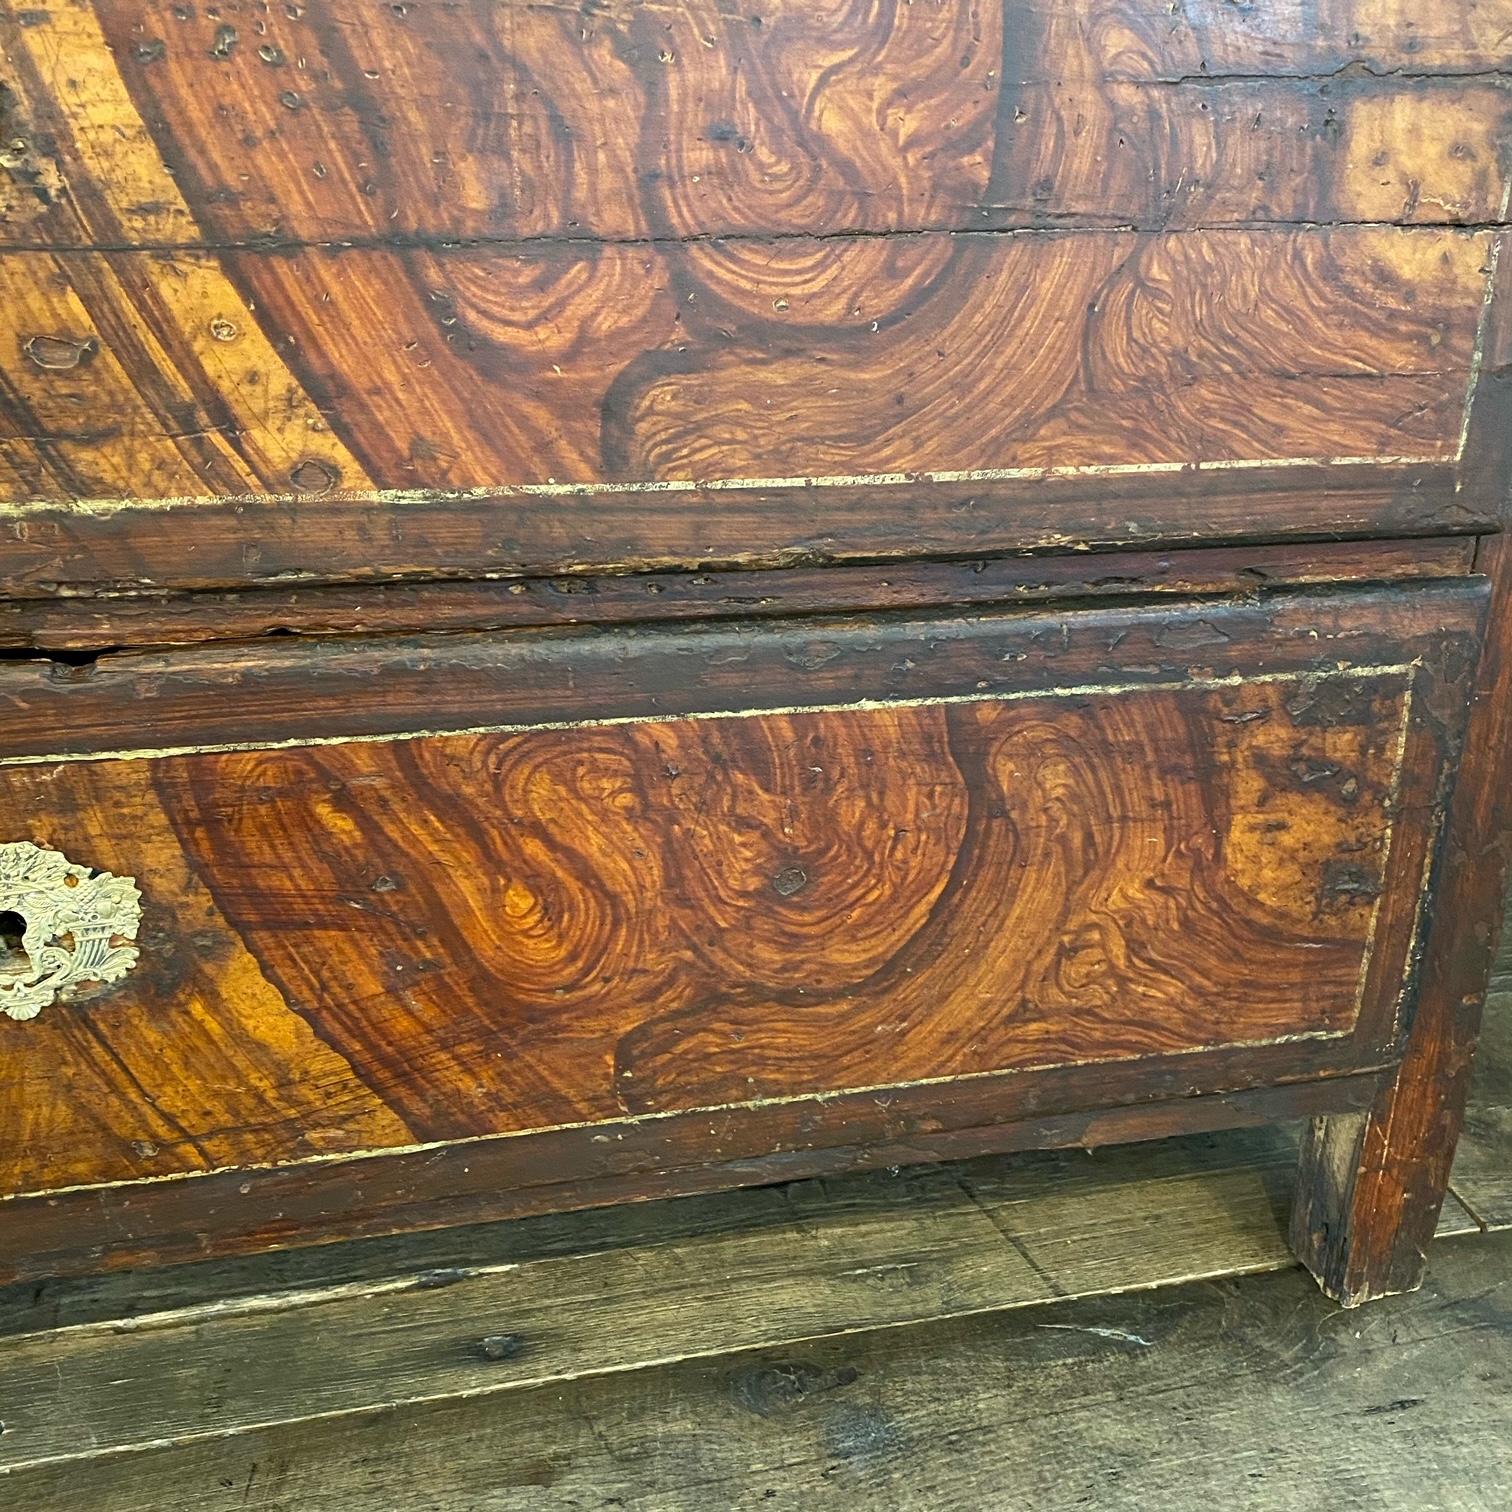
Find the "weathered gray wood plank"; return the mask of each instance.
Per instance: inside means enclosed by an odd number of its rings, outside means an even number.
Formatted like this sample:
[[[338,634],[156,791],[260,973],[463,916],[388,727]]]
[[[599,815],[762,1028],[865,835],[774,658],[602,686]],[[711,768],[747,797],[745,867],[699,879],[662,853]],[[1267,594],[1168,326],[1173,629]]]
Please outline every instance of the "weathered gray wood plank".
[[[510,1392],[510,1413],[554,1382],[637,1371],[660,1363],[753,1349],[786,1350],[812,1340],[1033,1306],[1043,1301],[1290,1267],[1283,1231],[1295,1155],[1291,1129],[1264,1129],[1093,1152],[1017,1156],[372,1242],[131,1275],[62,1282],[0,1292],[0,1469],[56,1458],[89,1475],[87,1457],[173,1438],[206,1439],[335,1413],[358,1439],[395,1404]],[[1457,1190],[1488,1224],[1512,1225],[1512,938],[1493,995],[1471,1126],[1456,1173]],[[1475,1230],[1471,1212],[1451,1197],[1440,1234]]]
[[[185,1296],[178,1310],[13,1336],[0,1353],[0,1400],[6,1404],[0,1466],[15,1466],[229,1433],[310,1416],[364,1412],[388,1404],[509,1391],[681,1359],[1024,1306],[1052,1298],[1289,1266],[1282,1215],[1292,1156],[1284,1130],[1241,1143],[1210,1137],[1090,1155],[1075,1153],[927,1168],[859,1181],[803,1183],[727,1199],[704,1232],[690,1223],[630,1245],[529,1259],[486,1259],[466,1269],[425,1267],[262,1294]],[[1451,1213],[1448,1228],[1468,1226],[1462,1214]],[[748,1221],[730,1221],[737,1201]]]
[[[1470,1107],[1452,1173],[1451,1190],[1484,1226],[1494,1229],[1512,1227],[1512,927],[1504,926],[1501,945],[1489,995],[1483,1036],[1477,1057]]]
[[[434,1284],[453,1271],[778,1229],[791,1225],[794,1206],[821,1205],[863,1223],[867,1214],[890,1215],[927,1172],[911,1171],[790,1184],[782,1193],[745,1190],[680,1200],[578,1212],[157,1269],[51,1280],[0,1288],[0,1350],[7,1336],[254,1298],[262,1308],[285,1296],[296,1307],[306,1291],[391,1283],[397,1278],[425,1276]],[[1054,1275],[1069,1253],[1079,1269],[1120,1266],[1125,1247],[1139,1245],[1142,1203],[1156,1193],[1145,1184],[1192,1180],[1227,1183],[1210,1194],[1208,1206],[1225,1212],[1225,1224],[1204,1241],[1219,1264],[1224,1253],[1247,1269],[1289,1264],[1280,1242],[1295,1163],[1293,1130],[1265,1128],[1093,1151],[1011,1155],[952,1164],[941,1188],[950,1200],[969,1200],[963,1181],[1020,1240],[1035,1243],[1035,1261]],[[1476,1227],[1463,1206],[1450,1201],[1440,1231],[1456,1234]],[[1229,1225],[1245,1236],[1236,1252]]]
[[[536,1387],[502,1399],[472,1398],[263,1430],[236,1438],[52,1467],[14,1477],[3,1505],[46,1512],[523,1512],[612,1507],[652,1512],[831,1507],[931,1512],[997,1507],[1073,1512],[1155,1507],[1165,1512],[1208,1512],[1217,1505],[1269,1512],[1328,1507],[1480,1512],[1512,1505],[1512,1379],[1507,1368],[1512,1332],[1512,1233],[1444,1244],[1421,1292],[1342,1314],[1298,1271],[1048,1306],[903,1330],[814,1341],[799,1347]]]

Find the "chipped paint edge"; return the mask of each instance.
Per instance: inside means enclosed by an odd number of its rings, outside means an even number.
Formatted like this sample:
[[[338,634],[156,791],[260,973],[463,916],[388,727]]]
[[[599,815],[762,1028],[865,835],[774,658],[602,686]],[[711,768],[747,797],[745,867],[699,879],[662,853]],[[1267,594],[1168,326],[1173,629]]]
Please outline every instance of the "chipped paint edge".
[[[757,1099],[725,1104],[692,1106],[618,1118],[572,1122],[493,1132],[442,1140],[340,1152],[329,1152],[288,1160],[240,1166],[236,1165],[0,1194],[0,1204],[223,1176],[265,1174],[315,1166],[389,1158],[560,1133],[623,1130],[674,1119],[749,1112],[803,1104],[822,1105],[850,1097],[873,1096],[900,1093],[917,1089],[1156,1058],[1136,1055],[1073,1060],[1026,1067],[1012,1067]],[[1252,1040],[1227,1040],[1160,1051],[1157,1058],[1173,1058],[1209,1053],[1263,1048],[1308,1042],[1346,1040],[1354,1031],[1353,1026],[1345,1030],[1318,1030]],[[901,1134],[868,1141],[875,1145],[910,1137]],[[1091,1111],[1126,1111],[1140,1105],[1131,1104]],[[1201,1096],[1221,1096],[1236,1089],[1219,1089]],[[1350,1067],[1338,1074],[1355,1076],[1362,1068]]]
[[[1385,807],[1387,817],[1381,850],[1383,879],[1390,875],[1397,841],[1397,819],[1405,770],[1407,743],[1410,736],[1417,684],[1415,677],[1409,677],[1404,690],[1402,714],[1396,734],[1392,782]],[[1363,1011],[1370,974],[1376,959],[1375,949],[1379,923],[1385,900],[1384,885],[1375,898],[1366,932],[1357,989],[1356,1024]],[[1435,824],[1430,833],[1426,846],[1426,859],[1416,896],[1416,906],[1404,961],[1411,962],[1422,917],[1432,861],[1437,848],[1437,828]],[[1402,1015],[1409,984],[1405,971],[1392,1008],[1392,1039],[1400,1038]]]
[[[102,498],[52,501],[0,501],[0,518],[22,519],[32,515],[61,514],[90,518],[212,508],[274,508],[315,502],[410,507],[477,503],[515,498],[582,499],[628,495],[678,495],[720,492],[750,492],[1036,482],[1100,477],[1191,475],[1308,467],[1439,466],[1454,463],[1454,453],[1438,455],[1303,456],[1299,457],[875,472],[833,475],[584,482],[545,481],[504,483],[452,489],[370,489],[164,497],[145,499]]]
[[[1483,295],[1472,352],[1467,391],[1462,412],[1460,431],[1454,459],[1458,465],[1464,462],[1470,440],[1475,399],[1484,365],[1485,347],[1497,291],[1498,271],[1504,236],[1495,233],[1491,238],[1485,291]],[[1504,230],[1512,207],[1512,172],[1509,172],[1504,188],[1500,208],[1499,220]],[[1457,491],[1462,480],[1456,480]]]
[[[368,744],[389,744],[421,739],[504,735],[722,720],[939,707],[988,702],[1000,703],[1143,692],[1177,692],[1342,677],[1411,676],[1420,663],[1415,662],[1367,667],[1337,667],[1323,671],[1303,669],[1144,682],[1097,683],[913,697],[882,698],[736,709],[612,715],[576,720],[534,720],[445,728],[425,728],[325,736],[309,735],[277,740],[254,740],[108,750],[19,755],[0,758],[0,770],[12,767],[123,760],[138,760]]]

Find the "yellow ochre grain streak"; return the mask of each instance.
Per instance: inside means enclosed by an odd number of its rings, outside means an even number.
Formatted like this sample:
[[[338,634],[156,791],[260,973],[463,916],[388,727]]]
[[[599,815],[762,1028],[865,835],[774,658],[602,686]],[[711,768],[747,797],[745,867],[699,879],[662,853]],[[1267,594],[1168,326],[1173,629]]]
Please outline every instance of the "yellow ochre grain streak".
[[[89,447],[90,475],[127,493],[198,492],[206,485],[276,492],[300,485],[300,467],[359,489],[371,482],[357,459],[330,430],[318,407],[258,324],[257,313],[215,260],[202,258],[84,256],[61,254],[52,279],[39,279],[30,256],[0,271],[0,341],[18,357],[9,376],[46,430],[52,411],[72,412],[77,425],[114,427],[132,439],[105,480],[99,477],[102,447]],[[73,2],[50,7],[46,25],[9,28],[7,84],[18,96],[17,118],[32,121],[53,113],[70,140],[60,148],[54,187],[95,246],[197,240],[194,216],[133,103],[92,7]],[[69,498],[67,429],[46,462],[51,478],[43,493]],[[57,365],[72,345],[83,358],[73,369]],[[27,98],[35,78],[45,99]],[[141,422],[156,415],[160,436]],[[80,193],[69,180],[81,174]]]

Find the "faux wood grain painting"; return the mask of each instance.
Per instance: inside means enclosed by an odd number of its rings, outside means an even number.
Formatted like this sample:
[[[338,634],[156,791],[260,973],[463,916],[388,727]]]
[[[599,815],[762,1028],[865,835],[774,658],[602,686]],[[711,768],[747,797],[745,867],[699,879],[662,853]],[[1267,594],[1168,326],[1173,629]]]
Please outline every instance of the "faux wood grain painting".
[[[750,0],[322,0],[0,0],[0,1250],[0,1278],[192,1257],[1015,1148],[1085,1145],[1308,1116],[1292,1243],[1331,1293],[1349,1303],[1416,1284],[1448,1175],[1512,840],[1512,221],[1512,0]]]
[[[113,862],[193,908],[177,923],[159,907],[136,986],[154,1001],[150,1014],[85,1003],[40,1022],[6,1057],[7,1125],[41,1112],[49,1122],[12,1146],[7,1190],[280,1160],[381,1142],[399,1145],[1093,1059],[1128,1058],[1299,1035],[1346,1035],[1356,1022],[1367,937],[1381,888],[1404,705],[1400,673],[1347,688],[1353,724],[1312,733],[1286,713],[1299,690],[1286,684],[740,719],[304,749],[5,772],[6,811],[34,812],[43,780],[52,804],[123,833]],[[260,1066],[239,1050],[218,1076],[206,1056],[215,1044],[257,1045]],[[45,837],[67,851],[79,842],[53,825]]]
[[[6,344],[23,355],[10,384],[35,436],[15,453],[43,494],[94,499],[380,488],[538,485],[570,512],[585,507],[565,484],[656,482],[692,510],[690,480],[835,479],[922,472],[980,474],[1051,467],[1134,469],[1187,462],[1291,461],[1346,454],[1448,462],[1457,452],[1489,241],[1486,233],[1360,229],[1326,232],[1262,231],[924,236],[656,248],[611,246],[525,253],[396,251],[15,257],[3,260]],[[104,434],[76,427],[79,415],[105,416]],[[167,347],[182,359],[165,368],[154,355]],[[215,302],[228,276],[239,293]]]
[[[0,814],[11,831],[143,884],[142,961],[128,994],[98,993],[49,1009],[5,1057],[0,1124],[28,1132],[9,1147],[6,1190],[112,1182],[568,1127],[610,1128],[692,1111],[735,1118],[980,1081],[1003,1113],[1037,1096],[1021,1078],[1172,1058],[1206,1081],[1244,1052],[1313,1050],[1334,1066],[1369,1064],[1393,1046],[1444,757],[1422,660],[1443,661],[1442,630],[1476,607],[1455,593],[1425,602],[1416,639],[1404,620],[1394,662],[1312,659],[1311,646],[1364,646],[1370,616],[1344,601],[1333,633],[1261,618],[1278,670],[1161,674],[1135,661],[1146,644],[1260,648],[1256,630],[1230,614],[1085,613],[1076,629],[1103,669],[1092,676],[1054,620],[981,622],[981,661],[1003,668],[1001,692],[950,692],[944,667],[922,675],[939,695],[856,701],[821,689],[866,688],[857,652],[783,631],[650,632],[640,650],[600,635],[625,696],[657,706],[663,654],[741,672],[722,696],[681,673],[698,715],[622,714],[449,734],[361,735],[365,697],[348,703],[353,733],[272,739],[264,747],[17,757],[0,768]],[[951,637],[949,625],[922,623],[851,632],[896,668],[918,634]],[[578,635],[566,634],[555,679],[602,709]],[[64,704],[100,703],[88,679],[63,692]],[[224,701],[226,678],[208,674],[205,690]],[[719,706],[743,691],[768,707]],[[440,699],[431,715],[471,722]],[[459,679],[432,660],[437,688]]]
[[[1162,0],[780,0],[745,8],[697,0],[667,6],[612,0],[580,6],[513,0],[417,0],[400,8],[349,0],[291,7],[232,0],[206,6],[152,0],[7,6],[13,118],[31,133],[16,160],[9,242],[63,245],[566,238],[606,240],[981,229],[1060,223],[1170,225],[1350,220],[1477,224],[1495,218],[1502,182],[1496,153],[1508,102],[1497,78],[1506,50],[1495,4],[1428,17],[1394,0],[1334,0],[1309,10],[1237,12],[1219,0],[1172,9]],[[1394,77],[1408,60],[1426,79]],[[113,132],[91,130],[107,110]]]
[[[0,565],[17,585],[70,581],[90,570],[152,582],[730,561],[1191,537],[1197,517],[1181,493],[1200,464],[1234,492],[1231,528],[1329,531],[1375,521],[1462,529],[1475,515],[1454,489],[1511,117],[1492,25],[1431,35],[1391,7],[1364,1],[1286,28],[1141,4],[885,3],[554,7],[521,3],[193,7],[59,1],[5,19],[12,198],[0,263],[9,437],[0,448],[0,488],[15,503]],[[1445,74],[1424,84],[1389,76],[1395,50]],[[1285,468],[1310,508],[1277,510],[1272,475]],[[1115,532],[1096,505],[1129,497]]]

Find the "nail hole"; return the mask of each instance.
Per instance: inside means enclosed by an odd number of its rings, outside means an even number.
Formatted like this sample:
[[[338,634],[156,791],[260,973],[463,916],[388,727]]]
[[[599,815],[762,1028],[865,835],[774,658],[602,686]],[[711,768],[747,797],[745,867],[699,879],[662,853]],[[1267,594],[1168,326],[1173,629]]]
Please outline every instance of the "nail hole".
[[[291,484],[301,492],[312,493],[326,492],[337,483],[339,475],[333,466],[317,458],[307,458],[296,465],[290,475]]]
[[[479,1349],[484,1358],[493,1361],[501,1361],[513,1358],[520,1354],[524,1346],[524,1337],[515,1332],[484,1337],[480,1342]]]

